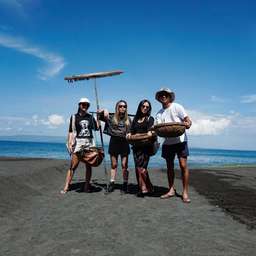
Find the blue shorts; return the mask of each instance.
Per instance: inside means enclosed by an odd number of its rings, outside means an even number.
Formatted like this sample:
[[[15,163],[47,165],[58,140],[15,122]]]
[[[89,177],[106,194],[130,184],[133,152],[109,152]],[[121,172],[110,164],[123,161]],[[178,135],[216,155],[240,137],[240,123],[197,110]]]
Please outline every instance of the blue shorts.
[[[163,145],[162,148],[162,157],[165,159],[169,159],[173,160],[174,159],[176,154],[177,154],[178,158],[187,158],[188,155],[189,157],[189,152],[187,142],[183,142],[181,143],[170,145]]]

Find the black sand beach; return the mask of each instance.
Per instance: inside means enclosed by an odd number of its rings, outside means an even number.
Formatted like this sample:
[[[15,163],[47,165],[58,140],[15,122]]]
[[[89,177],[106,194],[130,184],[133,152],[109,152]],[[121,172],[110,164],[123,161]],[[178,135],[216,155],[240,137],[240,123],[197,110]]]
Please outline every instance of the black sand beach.
[[[150,170],[150,175],[156,191],[155,195],[151,197],[139,198],[135,196],[136,191],[134,170],[130,171],[130,194],[122,195],[118,189],[111,194],[105,195],[103,189],[105,183],[103,167],[95,168],[93,174],[94,191],[90,193],[80,193],[80,188],[83,183],[84,170],[81,164],[73,180],[72,191],[63,196],[59,192],[63,185],[68,162],[60,160],[0,158],[0,176],[1,180],[0,193],[0,255],[43,255],[170,255],[254,255],[256,247],[256,168],[250,167],[195,170],[191,170],[190,195],[192,204],[183,204],[180,197],[162,200],[158,197],[167,190],[167,182],[165,170]],[[176,187],[179,194],[181,191],[181,182],[177,171]],[[119,184],[121,184],[121,175],[119,175]]]

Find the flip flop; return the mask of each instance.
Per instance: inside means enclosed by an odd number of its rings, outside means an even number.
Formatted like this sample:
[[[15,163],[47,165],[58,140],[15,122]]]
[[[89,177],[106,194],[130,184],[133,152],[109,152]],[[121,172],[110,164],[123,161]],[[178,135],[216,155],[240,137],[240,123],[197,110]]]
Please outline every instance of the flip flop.
[[[190,203],[192,201],[188,198],[182,198],[183,203]]]
[[[69,191],[67,190],[62,190],[61,189],[60,194],[65,194]]]

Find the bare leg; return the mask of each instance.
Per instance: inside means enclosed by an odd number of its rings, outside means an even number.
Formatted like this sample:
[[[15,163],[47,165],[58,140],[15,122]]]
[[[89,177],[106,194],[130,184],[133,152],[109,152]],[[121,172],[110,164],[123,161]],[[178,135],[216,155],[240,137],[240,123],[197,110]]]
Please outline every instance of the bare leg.
[[[117,171],[118,157],[116,156],[111,155],[110,157],[111,159],[111,181],[112,181],[114,182],[116,178]]]
[[[160,197],[164,199],[167,198],[171,197],[175,195],[174,182],[175,175],[174,170],[174,159],[166,159],[167,169],[167,175],[169,186],[169,191],[165,194],[162,196]]]
[[[139,182],[138,181],[139,188],[141,192],[146,193],[148,192],[147,187],[145,181],[145,169],[140,167],[137,168],[138,172]]]
[[[86,192],[90,192],[90,183],[92,172],[92,168],[89,164],[85,164],[86,171],[85,174],[85,184],[84,191]]]
[[[183,196],[183,201],[190,201],[189,198],[188,194],[189,180],[189,170],[187,164],[187,158],[182,157],[180,158],[179,159],[179,163],[181,171],[182,177],[183,189],[182,198]]]
[[[151,182],[148,171],[147,170],[146,168],[145,171],[145,182],[148,192],[151,192],[149,193],[153,192],[154,188]]]
[[[128,182],[129,173],[128,168],[128,156],[123,156],[121,159],[122,170],[123,178],[123,182]]]
[[[62,193],[66,193],[68,191],[70,183],[71,183],[74,173],[74,172],[78,166],[79,162],[79,160],[76,155],[77,154],[72,154],[71,164],[70,165],[70,169],[68,169],[67,173],[64,187],[62,191],[60,192]]]

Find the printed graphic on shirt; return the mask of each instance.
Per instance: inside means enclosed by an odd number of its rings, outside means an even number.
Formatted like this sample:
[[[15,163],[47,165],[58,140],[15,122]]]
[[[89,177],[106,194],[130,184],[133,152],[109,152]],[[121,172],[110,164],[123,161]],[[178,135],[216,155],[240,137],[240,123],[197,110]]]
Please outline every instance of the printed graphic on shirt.
[[[88,137],[90,136],[90,132],[88,128],[89,126],[89,121],[87,120],[81,120],[79,123],[80,127],[81,125],[81,130],[78,135],[80,137],[85,137],[89,136]]]

